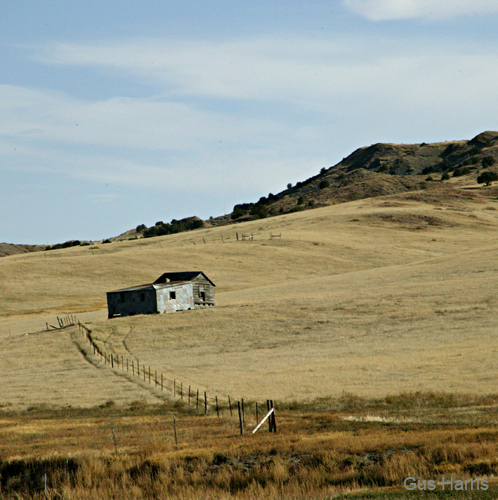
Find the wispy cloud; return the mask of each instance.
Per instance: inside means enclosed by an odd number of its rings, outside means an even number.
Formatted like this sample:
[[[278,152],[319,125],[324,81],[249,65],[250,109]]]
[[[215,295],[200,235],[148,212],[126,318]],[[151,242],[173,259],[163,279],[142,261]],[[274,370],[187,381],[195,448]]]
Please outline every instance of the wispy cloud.
[[[433,21],[468,15],[490,14],[498,12],[498,3],[494,0],[342,0],[343,5],[348,8],[373,21],[420,18]]]
[[[29,168],[50,169],[89,181],[122,185],[179,189],[188,181],[189,189],[236,189],[237,184],[256,189],[263,178],[268,186],[298,180],[339,159],[364,141],[402,140],[403,133],[427,140],[427,121],[444,131],[462,122],[476,134],[498,114],[498,105],[490,101],[498,76],[498,51],[491,47],[474,46],[470,43],[406,37],[402,46],[384,35],[367,38],[344,36],[321,38],[268,37],[217,42],[148,39],[82,44],[52,44],[36,48],[35,57],[49,65],[85,67],[90,73],[101,67],[110,72],[122,72],[132,79],[139,78],[154,86],[154,94],[146,98],[124,97],[90,100],[60,92],[52,92],[6,85],[0,86],[0,135],[6,148],[4,165],[19,165],[20,150],[24,150],[24,162]]]

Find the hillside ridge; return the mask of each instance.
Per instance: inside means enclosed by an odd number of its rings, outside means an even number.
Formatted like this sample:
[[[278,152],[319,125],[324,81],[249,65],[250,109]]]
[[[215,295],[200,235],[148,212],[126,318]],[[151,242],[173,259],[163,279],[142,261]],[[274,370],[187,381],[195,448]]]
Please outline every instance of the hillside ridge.
[[[231,213],[203,221],[197,217],[189,217],[179,220],[174,219],[169,223],[159,222],[149,228],[142,224],[119,235],[102,241],[106,243],[122,240],[156,236],[205,227],[219,226],[300,211],[372,197],[376,197],[426,189],[431,181],[450,181],[454,188],[476,183],[483,171],[497,172],[498,148],[498,131],[485,131],[471,139],[429,143],[411,144],[379,143],[359,148],[335,165],[328,168],[322,168],[318,174],[296,184],[276,194],[270,193],[254,202],[236,204]],[[80,244],[72,241],[48,247],[44,245],[24,245],[0,243],[0,257],[15,254],[58,248]]]

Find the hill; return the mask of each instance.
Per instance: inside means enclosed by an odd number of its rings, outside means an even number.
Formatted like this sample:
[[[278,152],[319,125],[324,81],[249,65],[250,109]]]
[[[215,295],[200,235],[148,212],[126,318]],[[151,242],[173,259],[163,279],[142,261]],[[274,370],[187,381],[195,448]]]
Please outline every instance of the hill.
[[[13,255],[34,252],[45,250],[46,246],[44,245],[28,245],[18,244],[0,243],[0,258],[9,255]]]
[[[46,331],[46,323],[57,324],[56,316],[72,313],[92,329],[95,341],[107,351],[145,363],[165,375],[214,394],[253,397],[271,394],[277,399],[305,399],[348,392],[374,397],[405,390],[437,390],[492,393],[497,382],[492,370],[495,355],[490,348],[496,327],[494,291],[498,284],[498,246],[496,242],[498,202],[477,191],[458,189],[442,183],[429,183],[426,189],[347,202],[314,210],[164,236],[6,257],[0,261],[0,362],[10,367],[0,375],[3,403],[18,408],[40,403],[92,406],[112,399],[118,403],[136,400],[159,401],[164,397],[152,388],[143,387],[99,364],[90,352],[85,359],[78,331]],[[217,307],[211,310],[107,320],[105,291],[150,282],[163,272],[202,269],[217,285]],[[237,240],[237,234],[253,234],[253,240]],[[270,239],[272,233],[282,237]]]

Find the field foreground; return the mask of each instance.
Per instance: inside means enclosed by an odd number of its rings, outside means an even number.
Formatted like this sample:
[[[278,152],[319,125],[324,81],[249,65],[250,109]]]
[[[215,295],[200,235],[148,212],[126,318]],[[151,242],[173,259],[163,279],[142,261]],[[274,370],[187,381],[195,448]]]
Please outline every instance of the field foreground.
[[[123,408],[110,403],[92,409],[34,410],[20,414],[4,412],[0,415],[0,439],[2,443],[0,467],[0,498],[98,499],[203,498],[271,499],[338,498],[358,499],[411,498],[497,498],[498,484],[494,477],[498,472],[497,396],[479,397],[429,393],[417,393],[371,400],[346,395],[340,398],[319,400],[303,405],[291,404],[277,409],[277,433],[269,433],[267,425],[252,437],[248,432],[255,426],[255,402],[245,402],[245,436],[240,436],[238,419],[225,404],[219,414],[199,415],[192,406],[181,404],[147,405],[138,402]],[[407,477],[434,481],[434,491],[407,491],[403,484]],[[468,486],[460,489],[448,486],[449,480],[460,481]]]

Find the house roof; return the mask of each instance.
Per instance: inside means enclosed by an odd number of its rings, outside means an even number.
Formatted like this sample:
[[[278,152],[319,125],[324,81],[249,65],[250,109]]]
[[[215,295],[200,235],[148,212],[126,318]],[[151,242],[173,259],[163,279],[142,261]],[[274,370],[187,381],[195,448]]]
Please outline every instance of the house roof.
[[[214,286],[216,286],[202,271],[191,271],[189,272],[179,272],[165,273],[152,283],[134,286],[108,292],[106,293],[127,292],[144,290],[153,288],[156,289],[183,284],[191,281],[201,274]]]
[[[194,280],[198,275],[202,274],[206,280],[214,286],[217,286],[201,271],[191,271],[187,272],[175,272],[165,273],[160,276],[153,284],[167,283],[167,280],[170,280],[169,283],[176,281],[184,282],[188,282]]]
[[[153,283],[129,287],[108,292],[107,293],[129,292],[145,290],[150,289],[161,289],[181,285],[190,282],[188,281],[169,281],[171,282],[155,284],[157,283]]]

